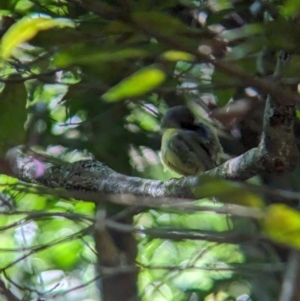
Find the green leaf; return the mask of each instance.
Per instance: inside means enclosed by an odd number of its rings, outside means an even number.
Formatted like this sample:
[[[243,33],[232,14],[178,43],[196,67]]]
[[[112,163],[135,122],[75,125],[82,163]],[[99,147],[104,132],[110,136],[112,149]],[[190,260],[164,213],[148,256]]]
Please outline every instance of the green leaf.
[[[300,6],[300,2],[297,0],[287,0],[283,6],[281,8],[281,13],[288,17],[293,15],[299,12]]]
[[[19,210],[29,210],[31,211],[36,210],[40,210],[44,209],[49,206],[49,201],[44,196],[37,194],[29,193],[27,193],[19,199],[17,199],[15,200]]]
[[[299,73],[300,61],[300,55],[294,54],[296,55],[291,56],[290,60],[288,64],[283,64],[282,68],[281,69],[281,73],[285,78],[290,77],[298,77]],[[297,116],[299,119],[299,111],[295,111],[297,112]]]
[[[11,56],[14,49],[21,44],[31,39],[40,31],[46,30],[54,27],[69,26],[73,26],[73,22],[69,20],[64,18],[60,18],[54,19],[46,17],[37,17],[28,16],[23,18],[11,26],[2,38],[1,45],[1,55],[3,59],[7,59]]]
[[[166,74],[160,69],[152,66],[153,67],[146,67],[140,70],[133,74],[129,77],[123,80],[115,86],[108,90],[103,96],[104,100],[111,102],[121,100],[128,97],[134,97],[146,94],[147,93],[155,88],[164,82],[166,78]]]
[[[264,34],[267,39],[265,45],[270,49],[278,51],[283,49],[289,51],[294,51],[299,49],[299,34],[297,30],[291,20],[286,20],[282,18],[275,22],[271,22],[267,23],[263,26]]]
[[[191,29],[189,28],[178,19],[160,12],[156,12],[152,11],[153,12],[137,12],[133,13],[133,18],[141,27],[146,29],[152,32],[156,32],[161,35],[165,35],[182,34],[186,33],[191,32]],[[168,24],[168,26],[165,25]]]
[[[235,92],[236,92],[236,87],[235,89],[234,85],[238,85],[238,80],[229,77],[225,74],[217,69],[215,69],[213,75],[212,80],[212,84],[217,87],[220,86],[224,86],[228,85],[229,89],[215,89],[214,94],[217,98],[217,103],[221,106],[226,105],[231,98],[233,97]]]
[[[70,65],[75,64],[93,64],[97,62],[122,61],[127,59],[138,58],[142,58],[146,56],[147,52],[143,50],[130,48],[126,49],[123,49],[115,51],[106,51],[92,50],[87,47],[83,45],[77,45],[77,47],[73,47],[72,49],[58,53],[54,58],[54,64],[59,68],[64,68]]]
[[[27,94],[24,83],[18,81],[21,77],[15,74],[13,74],[8,77],[8,80],[16,80],[16,82],[6,83],[4,88],[0,95],[0,155],[5,154],[7,150],[13,147],[24,143],[25,137],[24,123],[25,123],[27,116],[26,106]]]
[[[128,33],[133,31],[133,29],[127,24],[118,20],[119,21],[113,21],[108,23],[107,26],[104,27],[103,32],[107,34],[115,34]]]
[[[132,17],[137,27],[143,31],[143,34],[145,30],[147,33],[152,35],[159,40],[163,38],[170,40],[172,40],[177,44],[179,43],[184,45],[186,49],[193,50],[200,45],[198,41],[200,30],[194,29],[188,27],[178,19],[164,13],[152,11],[146,12],[142,12],[140,11],[133,13]],[[197,38],[194,37],[197,32]]]
[[[163,58],[169,61],[194,61],[195,59],[195,57],[189,53],[181,51],[171,50],[163,53],[162,56]]]
[[[52,247],[49,251],[50,258],[54,261],[57,266],[63,269],[68,269],[72,268],[74,264],[76,264],[83,249],[83,244],[80,240],[76,239],[77,240],[70,241],[65,243],[61,243]]]
[[[193,190],[194,194],[197,198],[217,197],[220,202],[234,204],[256,208],[263,208],[264,204],[263,200],[256,194],[249,190],[242,184],[225,180],[212,178],[202,177],[201,182],[198,187]]]

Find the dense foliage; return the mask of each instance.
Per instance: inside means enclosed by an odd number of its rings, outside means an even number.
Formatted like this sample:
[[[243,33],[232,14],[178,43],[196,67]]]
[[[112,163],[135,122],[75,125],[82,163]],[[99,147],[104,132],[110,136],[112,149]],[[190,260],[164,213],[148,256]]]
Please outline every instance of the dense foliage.
[[[24,152],[35,158],[37,166],[43,161],[57,165],[82,159],[95,158],[121,174],[161,180],[167,180],[177,175],[165,170],[160,161],[160,119],[168,107],[180,104],[188,105],[197,116],[215,128],[224,148],[224,161],[237,156],[258,145],[262,130],[264,105],[268,94],[276,91],[269,88],[268,83],[274,81],[279,91],[281,87],[296,93],[299,80],[300,2],[296,0],[277,1],[209,0],[205,1],[151,0],[0,0],[1,23],[0,30],[1,39],[0,150],[1,193],[0,198],[0,300],[99,300],[97,281],[103,279],[94,271],[97,260],[93,231],[95,203],[62,198],[53,190],[41,190],[33,184],[25,184],[12,176],[13,171],[7,160],[7,153],[21,144]],[[259,188],[264,184],[264,193],[270,187],[298,191],[299,169],[292,173],[280,175],[262,173],[248,181],[257,187],[256,194],[246,186],[218,180],[209,183],[221,201],[253,207],[246,210],[228,206],[208,199],[198,200],[189,207],[185,202],[176,206],[151,206],[134,217],[134,228],[142,230],[134,235],[138,243],[138,254],[136,261],[139,271],[138,287],[142,300],[249,300],[277,300],[282,291],[283,275],[290,248],[299,248],[298,234],[300,222],[299,213],[286,206],[272,208],[263,226],[259,221],[265,205],[277,202],[284,203],[287,193],[262,199]],[[108,204],[109,219],[127,210]],[[278,58],[290,60],[278,73],[276,69]],[[156,229],[155,235],[144,234],[143,229]],[[296,138],[299,125],[296,119]],[[38,172],[44,172],[42,163]],[[292,234],[283,229],[292,229]]]

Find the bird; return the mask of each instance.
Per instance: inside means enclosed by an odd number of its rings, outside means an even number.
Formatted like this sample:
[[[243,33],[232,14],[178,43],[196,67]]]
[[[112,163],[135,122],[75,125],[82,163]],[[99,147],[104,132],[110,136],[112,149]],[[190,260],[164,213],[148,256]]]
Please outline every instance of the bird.
[[[180,105],[169,108],[161,120],[162,139],[161,148],[161,158],[164,165],[166,167],[170,170],[182,176],[194,176],[200,173],[213,168],[220,164],[220,161],[223,151],[217,135],[209,125],[201,121],[197,122],[193,113],[186,106]]]

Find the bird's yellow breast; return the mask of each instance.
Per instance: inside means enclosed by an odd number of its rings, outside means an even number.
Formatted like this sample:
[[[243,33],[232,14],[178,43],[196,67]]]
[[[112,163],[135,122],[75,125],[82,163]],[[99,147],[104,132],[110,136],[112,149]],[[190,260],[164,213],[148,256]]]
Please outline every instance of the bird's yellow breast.
[[[205,158],[201,158],[197,155],[198,151],[192,148],[193,144],[188,142],[189,136],[187,136],[185,131],[177,129],[167,129],[164,133],[162,139],[162,144],[161,148],[162,154],[162,160],[165,166],[169,169],[181,175],[187,176],[188,175],[195,175],[200,172],[206,170],[202,163],[202,159],[205,160]],[[201,151],[204,153],[204,150]]]
[[[213,168],[220,163],[219,160],[222,153],[222,149],[217,136],[211,128],[203,122],[196,122],[193,114],[187,107],[181,106],[176,106],[171,108],[166,112],[161,121],[161,128],[163,131],[162,144],[161,146],[162,160],[165,166],[171,170],[181,175],[196,175],[202,172]]]

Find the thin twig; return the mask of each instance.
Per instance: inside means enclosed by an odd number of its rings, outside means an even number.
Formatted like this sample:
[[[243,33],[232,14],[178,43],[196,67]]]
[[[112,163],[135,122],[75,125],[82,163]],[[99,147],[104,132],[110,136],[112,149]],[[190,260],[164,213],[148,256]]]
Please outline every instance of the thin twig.
[[[295,250],[291,250],[288,260],[283,282],[280,296],[279,301],[292,301],[293,299],[293,295],[295,287],[297,275],[298,274],[300,258],[300,254],[299,251]]]

